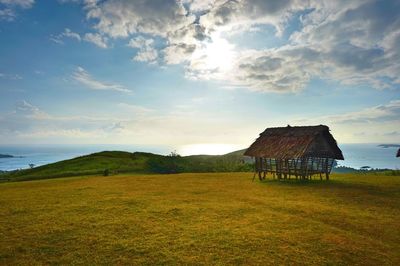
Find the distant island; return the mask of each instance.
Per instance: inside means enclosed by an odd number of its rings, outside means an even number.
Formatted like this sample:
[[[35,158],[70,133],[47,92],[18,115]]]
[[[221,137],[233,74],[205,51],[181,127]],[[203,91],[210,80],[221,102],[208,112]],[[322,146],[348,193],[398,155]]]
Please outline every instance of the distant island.
[[[399,148],[400,146],[400,144],[381,144],[377,146],[380,146],[378,147],[387,148]]]
[[[13,155],[5,154],[0,154],[0,158],[14,158],[14,156]]]

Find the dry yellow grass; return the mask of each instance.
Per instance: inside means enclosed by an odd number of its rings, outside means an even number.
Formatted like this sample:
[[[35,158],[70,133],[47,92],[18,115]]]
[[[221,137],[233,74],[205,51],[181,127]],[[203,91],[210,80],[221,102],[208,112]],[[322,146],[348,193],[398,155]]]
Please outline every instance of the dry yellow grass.
[[[278,264],[379,265],[400,265],[400,176],[354,175],[332,175],[332,181],[290,182],[269,181],[263,182],[251,182],[252,173],[224,173],[220,174],[135,175],[124,175],[105,177],[82,177],[0,184],[0,264],[146,264],[235,264],[258,265]]]

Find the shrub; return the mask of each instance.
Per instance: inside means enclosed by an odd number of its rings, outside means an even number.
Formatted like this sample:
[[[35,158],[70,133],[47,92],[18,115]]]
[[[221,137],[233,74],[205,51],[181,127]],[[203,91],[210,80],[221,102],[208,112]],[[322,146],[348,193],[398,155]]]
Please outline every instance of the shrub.
[[[103,173],[103,176],[109,176],[109,169],[105,169]]]

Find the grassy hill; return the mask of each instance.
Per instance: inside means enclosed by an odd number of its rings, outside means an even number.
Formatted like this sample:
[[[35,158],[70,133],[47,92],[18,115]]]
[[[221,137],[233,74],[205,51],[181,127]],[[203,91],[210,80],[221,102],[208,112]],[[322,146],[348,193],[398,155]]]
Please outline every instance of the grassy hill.
[[[195,172],[224,172],[247,171],[252,169],[250,164],[243,160],[243,150],[235,152],[218,156],[209,155],[179,156],[164,156],[150,153],[136,152],[132,153],[119,151],[105,151],[58,162],[30,169],[20,170],[8,173],[0,174],[0,181],[15,181],[30,180],[61,177],[99,174],[103,174],[105,170],[111,175],[118,173],[172,173]]]
[[[208,173],[188,174],[167,175],[123,174],[107,177],[99,176],[64,178],[22,182],[0,183],[0,265],[91,265],[95,264],[108,265],[294,265],[400,265],[400,176],[383,176],[367,174],[333,174],[330,181],[280,181],[272,180],[251,182],[252,173]]]

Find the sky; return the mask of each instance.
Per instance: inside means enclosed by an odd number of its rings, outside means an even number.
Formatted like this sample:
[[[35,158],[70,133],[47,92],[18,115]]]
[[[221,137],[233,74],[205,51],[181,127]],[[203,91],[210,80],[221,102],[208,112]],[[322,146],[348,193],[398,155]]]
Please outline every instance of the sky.
[[[400,143],[400,1],[342,0],[285,0],[279,1],[251,0],[57,0],[0,0],[0,144],[120,144],[161,146],[186,154],[204,153],[215,154],[248,147],[266,127],[327,124],[338,143]]]

